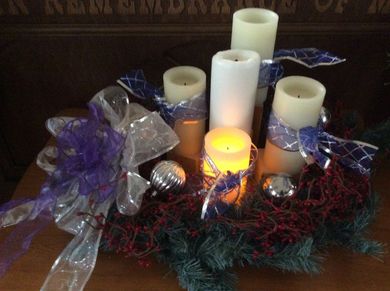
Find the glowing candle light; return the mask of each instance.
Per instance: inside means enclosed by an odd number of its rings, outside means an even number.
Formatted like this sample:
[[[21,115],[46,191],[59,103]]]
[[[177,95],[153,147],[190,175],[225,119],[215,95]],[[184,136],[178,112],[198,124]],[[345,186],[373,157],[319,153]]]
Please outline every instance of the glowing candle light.
[[[247,169],[249,165],[250,159],[251,140],[248,134],[241,130],[236,128],[216,128],[205,135],[205,150],[207,154],[213,162],[220,172],[226,173],[229,171],[232,173]],[[204,170],[204,174],[211,176],[215,176],[209,164],[205,161]]]
[[[249,166],[250,160],[251,140],[249,135],[245,131],[235,128],[216,128],[205,135],[205,152],[220,172],[226,174],[229,172],[236,173],[241,170],[246,170]],[[228,203],[232,203],[245,192],[246,184],[246,177],[240,181],[241,186],[239,194],[234,189],[227,193],[225,198]],[[203,173],[208,176],[215,177],[217,176],[212,169],[211,165],[205,159],[203,166]]]

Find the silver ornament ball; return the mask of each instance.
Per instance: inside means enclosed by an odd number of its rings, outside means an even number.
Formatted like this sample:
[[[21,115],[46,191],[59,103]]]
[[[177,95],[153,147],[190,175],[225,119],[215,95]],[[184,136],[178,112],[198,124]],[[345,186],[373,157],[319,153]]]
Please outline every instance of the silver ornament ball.
[[[170,192],[175,193],[179,192],[184,186],[186,181],[186,175],[184,170],[178,162],[167,160],[169,161],[161,161],[154,166],[151,173],[150,177],[150,181],[152,186],[155,191],[154,196],[157,192],[160,193],[166,193]]]
[[[274,174],[263,177],[260,183],[261,191],[269,198],[286,198],[291,196],[295,194],[297,187],[295,183],[291,177],[287,175],[281,174]]]

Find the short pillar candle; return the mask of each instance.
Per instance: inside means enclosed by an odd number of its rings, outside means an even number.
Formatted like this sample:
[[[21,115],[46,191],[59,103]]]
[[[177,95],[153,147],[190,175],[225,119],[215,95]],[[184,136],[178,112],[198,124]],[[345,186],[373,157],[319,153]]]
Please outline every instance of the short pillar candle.
[[[197,95],[205,94],[206,86],[206,75],[204,71],[198,68],[190,66],[179,66],[170,69],[165,72],[163,76],[165,97],[168,103],[176,104],[182,101],[185,101]],[[205,132],[205,119],[198,120],[177,120],[174,125],[174,130],[180,139],[180,143],[174,148],[173,152],[175,156],[191,159],[198,158],[194,156],[199,156],[202,149]],[[193,171],[197,169],[190,169]]]
[[[217,128],[207,133],[205,137],[205,153],[215,166],[219,172],[226,175],[229,171],[234,174],[241,170],[246,170],[249,166],[250,162],[251,140],[249,134],[239,129],[226,127],[228,128]],[[239,201],[241,195],[245,192],[246,186],[246,178],[243,178],[240,182],[240,190],[239,194],[235,188],[225,195],[227,203],[232,203],[235,201]],[[203,164],[203,174],[207,176],[217,178],[216,175],[211,166],[205,158]]]
[[[316,126],[318,122],[321,108],[323,103],[326,91],[325,87],[319,82],[311,78],[300,76],[292,76],[281,79],[277,84],[272,108],[277,117],[283,120],[283,122],[293,129],[298,130],[307,126]],[[280,148],[271,142],[267,136],[263,159],[264,173],[284,173],[292,175],[299,173],[305,162],[299,151],[288,151]]]

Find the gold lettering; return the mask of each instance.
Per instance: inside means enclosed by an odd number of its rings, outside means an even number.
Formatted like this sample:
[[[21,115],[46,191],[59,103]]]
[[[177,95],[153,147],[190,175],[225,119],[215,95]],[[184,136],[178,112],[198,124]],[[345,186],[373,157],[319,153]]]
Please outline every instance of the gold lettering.
[[[170,0],[169,2],[169,6],[167,12],[169,14],[174,15],[178,15],[182,13],[184,9],[184,1],[182,0],[174,1],[176,0]],[[175,7],[175,2],[179,4],[176,6]]]
[[[157,15],[161,15],[163,11],[162,12],[161,0],[141,0],[140,7],[140,14],[142,15],[153,14]]]
[[[175,15],[181,14],[183,11],[185,6],[184,5],[184,1],[182,0],[174,1],[176,0],[170,0],[169,2],[169,6],[167,12],[168,14]],[[175,2],[179,4],[176,6],[175,7]]]
[[[67,13],[70,15],[81,15],[86,13],[86,11],[84,3],[79,0],[67,0]]]
[[[238,0],[235,9],[236,10],[248,7],[254,7],[254,5],[253,0]]]
[[[64,14],[64,9],[62,5],[57,1],[59,0],[45,0],[44,6],[44,10],[46,15],[52,15],[56,13],[58,13],[62,15]]]
[[[117,10],[118,8],[118,14],[121,15],[134,15],[135,13],[135,8],[134,1],[132,0],[118,0],[118,5]]]
[[[101,14],[112,15],[113,13],[112,7],[110,5],[109,0],[90,0],[89,11],[90,14],[93,15],[99,15]]]
[[[317,10],[317,11],[322,13],[328,10],[333,3],[333,0],[325,0],[326,2],[327,3],[322,3],[321,0],[315,0],[315,6]]]
[[[390,12],[390,0],[373,0],[370,5],[368,9],[368,14],[374,14],[378,13],[385,14],[389,14]]]
[[[282,0],[282,1],[279,7],[278,8],[278,13],[283,14],[294,14],[296,11],[297,4],[297,0]]]
[[[348,2],[348,0],[338,0],[338,2],[335,9],[335,12],[339,14],[342,14],[344,11],[345,6]]]
[[[191,15],[197,15],[198,13],[198,8],[195,6],[198,6],[200,10],[203,15],[207,13],[207,7],[203,0],[189,0],[188,9],[188,14]],[[198,5],[195,5],[195,3],[198,3]]]
[[[263,7],[271,10],[275,10],[276,5],[276,1],[274,0],[268,2],[271,2],[267,4],[266,2],[265,4],[265,0],[260,0],[259,3],[259,7]]]
[[[229,14],[230,12],[230,7],[226,1],[227,0],[215,0],[212,5],[211,8],[211,14]],[[220,3],[221,2],[223,3]]]
[[[22,14],[23,15],[29,15],[29,12],[23,1],[24,0],[8,0],[9,8],[9,14],[14,15],[18,15]]]

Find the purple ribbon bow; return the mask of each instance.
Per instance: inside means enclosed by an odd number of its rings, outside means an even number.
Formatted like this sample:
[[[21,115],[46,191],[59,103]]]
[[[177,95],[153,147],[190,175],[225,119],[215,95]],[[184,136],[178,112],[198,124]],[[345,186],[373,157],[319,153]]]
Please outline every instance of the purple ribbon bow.
[[[113,193],[116,169],[113,168],[113,161],[118,158],[124,144],[124,138],[110,127],[105,121],[102,109],[95,104],[89,103],[90,114],[88,119],[76,119],[66,124],[57,137],[58,147],[57,167],[43,185],[38,196],[35,200],[27,199],[9,202],[0,207],[0,226],[6,227],[10,225],[17,224],[14,230],[0,246],[0,278],[13,262],[27,251],[33,238],[52,221],[54,208],[58,197],[65,195],[72,184],[77,180],[80,195],[87,195],[94,194],[98,202],[103,202]],[[13,213],[18,213],[19,219],[13,219]]]
[[[113,189],[113,179],[119,170],[119,167],[115,168],[112,161],[119,156],[124,144],[124,137],[109,126],[105,121],[102,109],[93,103],[89,103],[89,115],[88,119],[77,119],[67,123],[57,137],[58,156],[57,161],[57,168],[56,172],[61,174],[63,181],[77,179],[79,186],[79,195],[88,195],[97,190],[99,202],[105,201]]]
[[[270,117],[268,127],[268,133],[267,137],[270,142],[282,149],[289,151],[299,151],[308,163],[316,162],[320,166],[326,170],[333,156],[337,156],[340,163],[362,175],[370,175],[372,161],[378,149],[376,146],[359,141],[342,139],[331,135],[324,131],[321,121],[317,127],[308,126],[297,131],[290,127],[272,111]]]

